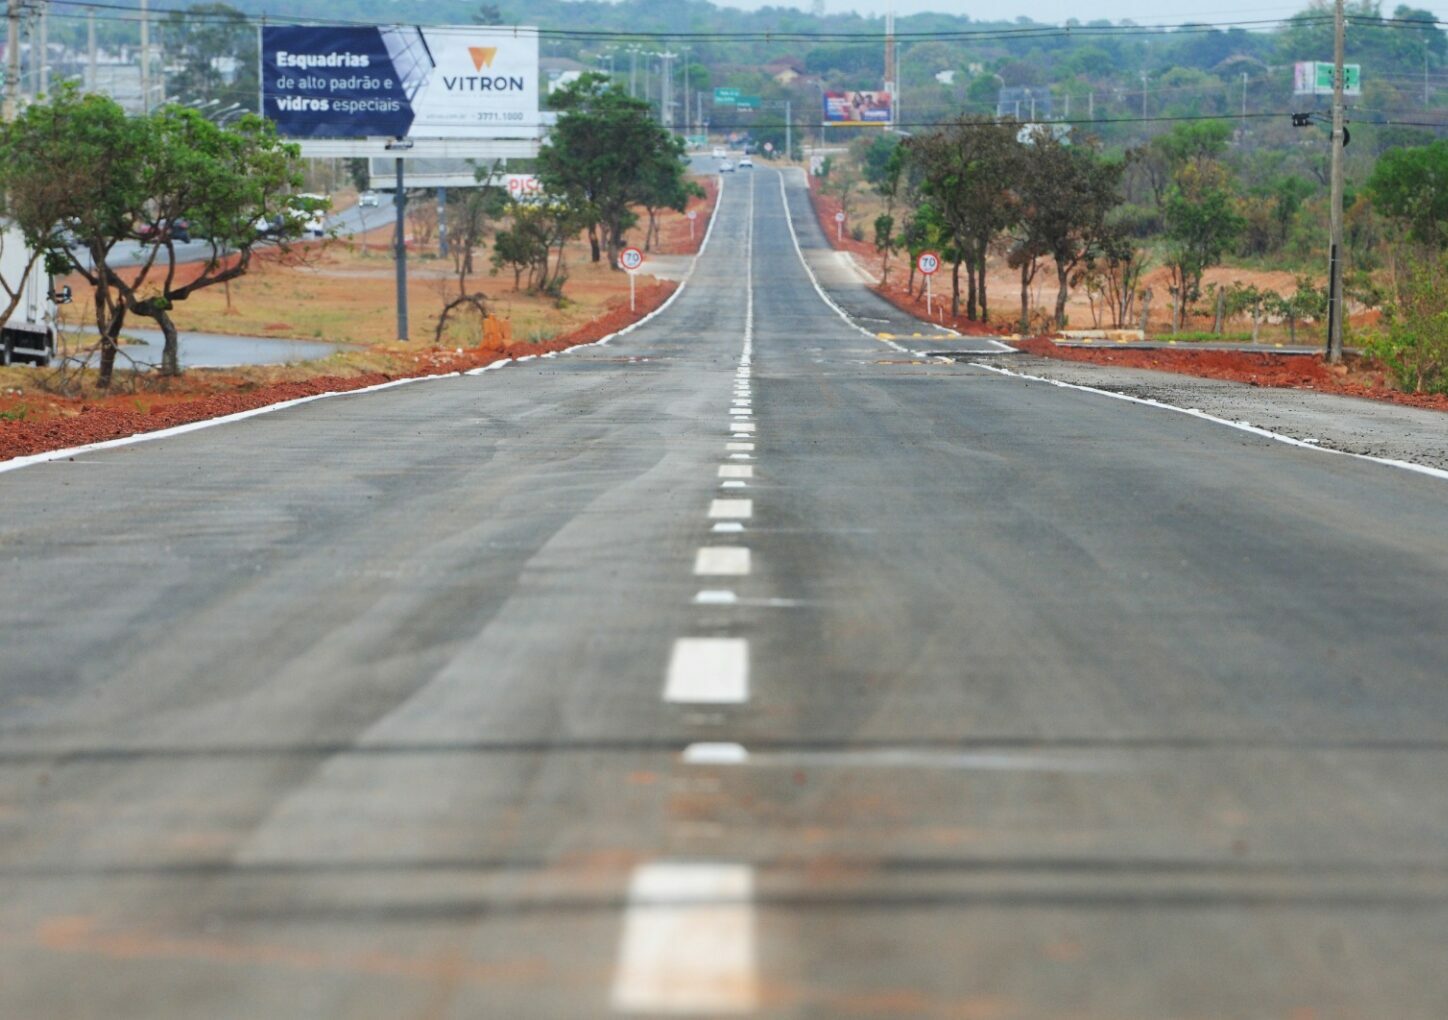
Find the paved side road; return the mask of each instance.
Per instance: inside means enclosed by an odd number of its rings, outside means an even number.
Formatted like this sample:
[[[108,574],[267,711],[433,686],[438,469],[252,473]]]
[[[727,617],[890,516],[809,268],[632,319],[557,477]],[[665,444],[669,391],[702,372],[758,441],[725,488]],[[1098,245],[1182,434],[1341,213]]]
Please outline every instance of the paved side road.
[[[1428,1017],[1448,1014],[1448,684],[1448,509],[1443,480],[1274,441],[1184,415],[899,351],[841,318],[804,271],[819,228],[790,214],[798,185],[764,169],[727,179],[713,236],[685,290],[661,316],[610,344],[486,373],[309,403],[235,423],[0,474],[0,579],[11,599],[0,619],[0,1016],[77,1018],[436,1017]],[[834,303],[872,311],[871,296],[839,286]]]

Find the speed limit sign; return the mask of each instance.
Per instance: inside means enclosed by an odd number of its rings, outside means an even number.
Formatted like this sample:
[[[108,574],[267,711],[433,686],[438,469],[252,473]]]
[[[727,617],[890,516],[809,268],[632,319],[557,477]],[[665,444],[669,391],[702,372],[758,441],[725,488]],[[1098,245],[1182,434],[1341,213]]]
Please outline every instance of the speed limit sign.
[[[845,214],[842,211],[835,213],[834,218],[837,223],[841,223],[845,222],[846,218]]]
[[[924,276],[927,311],[927,316],[933,318],[933,297],[931,287],[931,278],[940,268],[940,256],[936,252],[927,251],[921,253],[917,259],[917,267],[920,273]]]
[[[619,257],[620,265],[626,270],[632,272],[639,269],[644,262],[644,254],[637,247],[627,247],[620,252]]]

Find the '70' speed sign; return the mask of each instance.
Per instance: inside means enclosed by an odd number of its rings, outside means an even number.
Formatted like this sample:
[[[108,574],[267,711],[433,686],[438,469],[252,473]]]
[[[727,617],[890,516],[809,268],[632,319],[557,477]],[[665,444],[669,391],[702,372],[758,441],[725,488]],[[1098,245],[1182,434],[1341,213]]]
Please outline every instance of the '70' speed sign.
[[[920,272],[927,276],[933,275],[940,268],[940,256],[936,253],[927,251],[920,254],[917,260],[917,267]]]
[[[643,253],[637,247],[626,247],[619,254],[619,263],[626,270],[632,272],[638,270],[643,263],[644,259]]]

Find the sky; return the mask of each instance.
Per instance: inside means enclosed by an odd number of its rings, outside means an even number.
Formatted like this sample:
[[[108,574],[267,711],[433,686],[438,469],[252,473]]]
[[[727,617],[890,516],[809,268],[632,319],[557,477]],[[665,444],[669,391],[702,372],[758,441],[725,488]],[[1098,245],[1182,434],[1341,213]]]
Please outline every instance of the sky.
[[[1274,3],[1270,0],[1254,5],[1235,0],[1180,0],[1174,5],[1151,0],[1092,0],[1084,4],[1077,0],[994,0],[987,4],[966,4],[951,0],[893,0],[896,14],[936,11],[967,14],[976,18],[1005,19],[1026,16],[1037,22],[1058,23],[1073,17],[1083,21],[1105,18],[1114,21],[1130,18],[1142,24],[1177,23],[1187,20],[1207,22],[1267,19],[1287,17],[1308,6],[1308,0],[1292,3]],[[887,0],[823,0],[827,14],[854,11],[864,14],[884,13]],[[793,6],[809,10],[810,0],[714,0],[717,5],[753,10],[764,6]],[[1438,19],[1448,20],[1448,0],[1383,0],[1382,7],[1387,13],[1404,1],[1415,8],[1431,10]]]

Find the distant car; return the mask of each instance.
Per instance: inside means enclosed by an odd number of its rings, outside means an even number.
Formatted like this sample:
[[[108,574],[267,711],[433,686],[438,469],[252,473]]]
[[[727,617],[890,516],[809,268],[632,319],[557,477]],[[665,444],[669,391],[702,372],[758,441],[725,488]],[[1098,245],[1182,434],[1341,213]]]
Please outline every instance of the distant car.
[[[718,173],[730,173],[735,171],[735,166],[731,161],[725,160],[718,165]]]
[[[744,154],[738,161],[737,165],[739,169],[753,169],[754,165],[750,156]]]
[[[725,159],[727,155],[726,150],[722,147],[715,146],[712,151],[712,156],[717,159]]]
[[[380,196],[376,191],[371,190],[361,193],[359,199],[359,205],[363,207],[376,207],[380,206]]]
[[[144,223],[138,226],[136,232],[143,244],[157,243],[168,238],[179,243],[190,242],[189,223],[184,217],[170,221],[163,219],[153,223]]]

